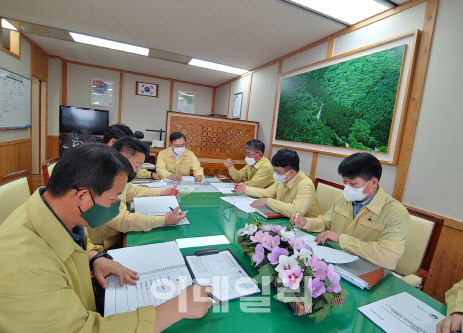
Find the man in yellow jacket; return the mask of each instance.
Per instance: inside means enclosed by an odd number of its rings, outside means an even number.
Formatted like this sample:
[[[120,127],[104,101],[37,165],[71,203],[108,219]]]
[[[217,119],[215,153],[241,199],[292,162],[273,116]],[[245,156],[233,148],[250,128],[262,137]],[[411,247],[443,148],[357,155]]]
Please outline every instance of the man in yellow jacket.
[[[260,140],[252,139],[247,141],[244,146],[246,166],[239,170],[236,170],[231,159],[227,159],[224,164],[228,169],[229,174],[235,182],[242,182],[247,186],[262,188],[266,188],[274,183],[273,174],[273,167],[269,160],[265,157],[263,155],[265,151],[265,144]]]
[[[138,279],[137,273],[111,260],[107,254],[87,240],[83,227],[102,225],[118,212],[118,196],[124,189],[131,166],[125,158],[115,150],[102,144],[88,143],[68,150],[56,165],[46,188],[40,188],[21,206],[12,213],[0,227],[0,332],[143,332],[161,331],[182,318],[198,318],[204,316],[210,306],[210,302],[194,298],[195,293],[205,296],[206,292],[203,287],[188,287],[180,296],[157,307],[150,306],[140,307],[136,311],[104,317],[97,313],[90,273],[90,265],[98,282],[106,288],[105,276],[112,274],[118,275],[122,288],[124,281],[133,285]],[[179,312],[180,301],[182,306],[186,305],[186,312]]]
[[[438,324],[436,328],[436,333],[463,332],[463,279],[461,281],[455,284],[451,289],[447,291],[445,295],[445,299],[447,304],[447,317]]]
[[[250,206],[254,207],[268,206],[271,209],[282,214],[287,217],[297,213],[303,216],[314,217],[320,215],[321,213],[318,201],[315,195],[315,188],[311,179],[299,170],[299,158],[296,151],[289,149],[281,149],[272,158],[272,163],[274,171],[273,177],[276,182],[268,188],[264,189],[247,186],[241,183],[236,186],[235,192],[240,193],[244,193],[250,196],[261,198],[254,201]]]
[[[133,131],[127,125],[123,124],[114,124],[106,128],[103,139],[105,144],[111,147],[115,141],[125,136],[134,137]],[[160,180],[164,178],[155,172],[148,171],[147,169],[140,169],[135,178],[149,179]]]
[[[164,177],[166,177],[179,182],[183,176],[190,176],[190,170],[192,171],[196,182],[201,182],[204,176],[204,173],[199,161],[193,152],[185,148],[186,146],[186,136],[180,132],[174,132],[169,136],[170,143],[170,147],[160,152],[157,157],[156,168],[157,173]]]
[[[342,161],[338,168],[338,172],[342,177],[345,185],[344,195],[337,199],[333,205],[325,214],[315,218],[308,218],[291,216],[291,222],[309,232],[321,232],[315,240],[324,244],[328,240],[336,242],[345,250],[361,257],[377,265],[385,268],[394,269],[404,250],[407,237],[410,217],[407,210],[402,204],[385,193],[379,184],[382,172],[381,163],[371,153],[355,153]]]
[[[129,182],[122,193],[119,197],[121,203],[118,216],[111,220],[104,225],[97,228],[88,228],[88,233],[91,240],[94,244],[103,246],[105,250],[121,246],[123,234],[132,231],[149,231],[155,228],[163,226],[176,224],[185,217],[185,214],[178,215],[174,212],[170,211],[164,216],[150,216],[138,213],[130,213],[128,207],[135,197],[158,196],[178,196],[179,191],[173,186],[162,190],[134,185]],[[139,170],[144,160],[145,152],[146,147],[139,141],[130,137],[126,136],[115,141],[112,147],[121,153],[131,164],[136,175]]]

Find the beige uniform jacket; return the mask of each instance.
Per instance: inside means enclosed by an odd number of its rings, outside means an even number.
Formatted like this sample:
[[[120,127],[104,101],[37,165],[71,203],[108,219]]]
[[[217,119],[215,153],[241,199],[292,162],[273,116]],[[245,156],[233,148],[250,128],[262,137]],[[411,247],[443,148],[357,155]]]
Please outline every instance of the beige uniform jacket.
[[[447,314],[448,316],[452,314],[453,313],[458,312],[463,313],[463,280],[461,280],[461,281],[455,284],[454,285],[451,289],[446,292],[445,297],[446,302],[447,306]]]
[[[146,169],[140,169],[138,175],[137,173],[136,178],[141,179],[152,179],[152,172]]]
[[[302,216],[312,217],[319,216],[321,213],[318,201],[315,195],[315,188],[311,179],[300,170],[287,184],[276,182],[268,188],[264,189],[246,186],[245,194],[254,197],[260,197],[267,198],[267,206],[271,209],[282,214],[287,217],[289,217],[293,214],[299,213]]]
[[[407,238],[410,217],[406,208],[398,201],[387,195],[380,186],[378,191],[370,202],[365,206],[361,208],[355,219],[353,219],[353,210],[352,203],[345,200],[344,196],[339,197],[334,204],[325,214],[315,218],[308,219],[303,229],[313,232],[320,232],[326,230],[332,230],[341,234],[339,240],[339,244],[342,248],[375,264],[385,268],[394,269],[398,261],[404,252],[405,242]]]
[[[139,332],[153,332],[156,318],[156,309],[152,306],[143,307],[135,311],[102,318],[96,311],[87,251],[101,249],[87,241],[87,250],[81,248],[73,239],[45,204],[37,190],[24,204],[14,211],[0,227],[0,332],[62,333],[67,332]]]
[[[181,157],[177,160],[173,152],[172,146],[158,153],[156,165],[156,172],[164,177],[168,177],[172,174],[179,174],[183,176],[190,176],[190,169],[192,170],[195,177],[200,175],[204,177],[204,173],[202,168],[198,159],[193,152],[187,149],[186,148],[184,152]]]
[[[260,188],[267,188],[275,182],[273,178],[273,167],[270,161],[267,158],[263,157],[251,168],[249,165],[247,165],[238,171],[234,167],[228,168],[229,174],[235,182],[243,182],[247,186],[255,187]]]
[[[113,219],[102,226],[95,228],[88,227],[87,230],[92,243],[103,246],[105,250],[112,248],[122,240],[123,234],[132,231],[149,231],[155,228],[163,226],[165,221],[165,216],[150,216],[138,213],[131,213],[128,208],[135,197],[159,196],[161,192],[161,189],[153,189],[134,185],[128,182],[122,194],[118,195],[121,202],[119,211],[120,211],[116,218]]]

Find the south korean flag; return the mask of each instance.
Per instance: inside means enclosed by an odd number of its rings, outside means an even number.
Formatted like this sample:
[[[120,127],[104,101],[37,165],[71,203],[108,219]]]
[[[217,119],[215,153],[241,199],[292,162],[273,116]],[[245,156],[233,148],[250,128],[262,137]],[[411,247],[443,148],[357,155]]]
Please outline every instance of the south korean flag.
[[[138,92],[139,95],[152,96],[157,96],[157,86],[153,84],[141,83],[139,83]]]

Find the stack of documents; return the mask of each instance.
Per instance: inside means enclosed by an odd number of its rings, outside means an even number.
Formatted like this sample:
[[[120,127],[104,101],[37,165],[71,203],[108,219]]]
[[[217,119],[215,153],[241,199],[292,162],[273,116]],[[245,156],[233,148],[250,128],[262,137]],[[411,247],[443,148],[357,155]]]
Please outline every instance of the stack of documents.
[[[414,333],[418,332],[427,333],[432,333],[436,332],[436,325],[446,317],[418,299],[403,291],[402,293],[392,296],[359,308],[357,309],[361,312],[387,333]]]
[[[133,202],[135,211],[137,213],[154,216],[162,216],[171,211],[170,208],[174,208],[180,205],[179,204],[175,196],[157,196],[155,197],[136,197]],[[177,226],[191,224],[185,217],[175,225]]]
[[[161,188],[159,189],[167,188],[168,186],[168,184],[163,180],[159,180],[161,181],[147,182],[139,182],[133,183],[137,185],[142,185],[146,186],[150,188]]]
[[[125,283],[124,287],[120,287],[118,276],[111,275],[106,278],[108,285],[105,292],[105,308],[104,312],[105,316],[132,311],[135,311],[137,308],[150,305],[157,306],[177,296],[183,289],[192,284],[192,280],[182,255],[178,247],[175,242],[168,242],[164,243],[110,250],[108,252],[116,261],[129,268],[137,272],[140,278],[135,285],[130,285]]]
[[[247,213],[251,213],[256,211],[256,209],[255,208],[250,206],[250,205],[255,199],[245,195],[241,196],[235,196],[221,197],[221,199],[233,205],[239,209]]]
[[[233,183],[225,183],[219,182],[221,183],[211,183],[211,185],[215,187],[218,191],[224,194],[231,194],[236,192],[234,192],[235,184]]]
[[[335,266],[335,272],[339,274],[342,278],[348,281],[362,289],[370,289],[390,273],[390,270],[381,267],[373,264],[362,258],[360,258],[356,261],[351,263],[339,264]]]
[[[312,249],[314,253],[319,259],[323,259],[330,263],[337,264],[341,264],[353,262],[359,259],[359,257],[348,253],[344,251],[336,249],[330,248],[330,247],[315,243],[315,236],[312,235],[300,230],[301,229],[294,228],[296,238],[303,240],[305,244],[309,245]]]

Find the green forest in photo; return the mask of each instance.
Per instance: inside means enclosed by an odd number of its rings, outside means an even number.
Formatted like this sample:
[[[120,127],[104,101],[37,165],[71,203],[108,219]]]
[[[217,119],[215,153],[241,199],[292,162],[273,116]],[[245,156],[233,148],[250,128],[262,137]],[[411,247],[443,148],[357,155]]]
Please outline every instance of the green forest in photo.
[[[400,46],[297,75],[282,80],[276,135],[276,139],[289,141],[373,151],[386,152],[388,144],[405,45]]]

